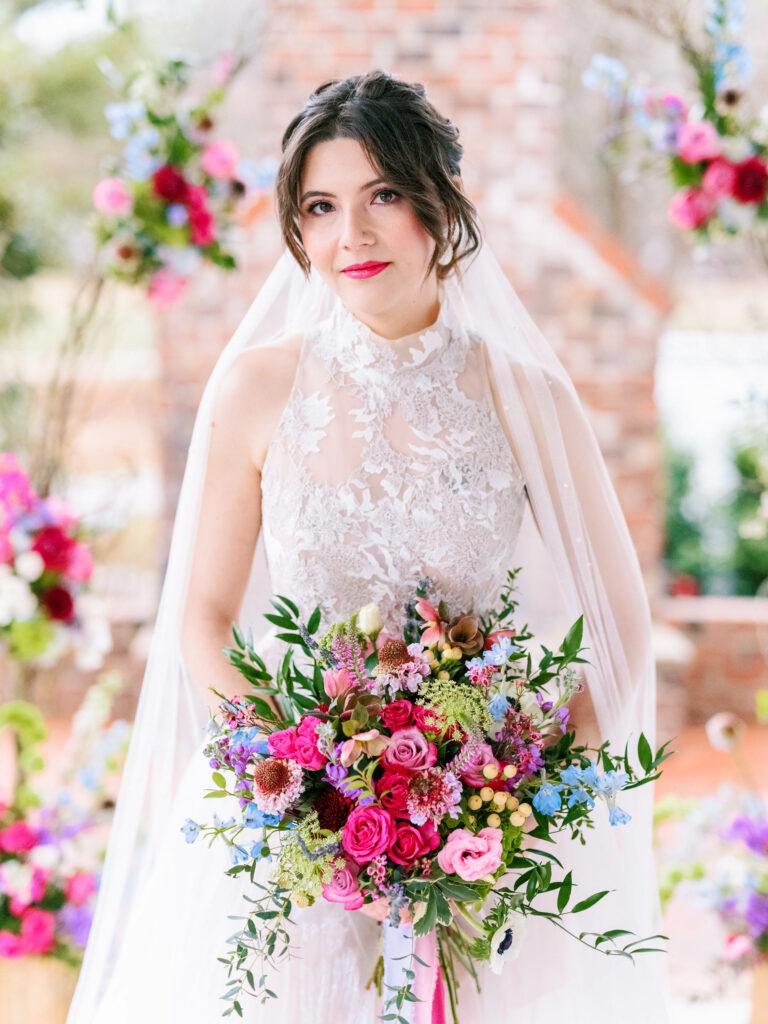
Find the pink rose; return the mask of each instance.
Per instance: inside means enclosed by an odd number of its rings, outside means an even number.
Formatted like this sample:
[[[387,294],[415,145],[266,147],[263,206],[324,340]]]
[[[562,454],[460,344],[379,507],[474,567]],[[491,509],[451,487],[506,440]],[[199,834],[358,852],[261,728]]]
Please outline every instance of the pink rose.
[[[752,943],[746,935],[742,934],[731,934],[726,940],[722,952],[723,959],[727,961],[732,962],[750,954],[753,948]]]
[[[120,179],[116,177],[110,177],[99,182],[94,188],[92,194],[92,200],[95,207],[101,213],[123,216],[130,214],[133,208],[133,197],[127,185]]]
[[[486,827],[475,836],[468,830],[463,828],[452,831],[445,844],[438,854],[437,858],[440,868],[448,874],[456,873],[465,881],[473,881],[497,870],[501,863],[502,853],[502,829]]]
[[[68,902],[77,906],[84,905],[96,891],[97,887],[95,876],[89,872],[79,872],[67,879],[65,885],[65,892]]]
[[[151,302],[159,308],[170,306],[179,300],[184,292],[187,284],[187,278],[178,276],[166,270],[158,270],[151,277],[148,290],[148,296]]]
[[[412,714],[413,704],[404,698],[393,702],[382,709],[381,717],[386,727],[392,731],[412,724]]]
[[[293,759],[302,767],[312,770],[320,770],[327,762],[328,758],[318,750],[317,728],[321,721],[310,716],[304,716],[298,725],[294,744],[294,750]]]
[[[393,840],[395,829],[395,821],[391,814],[384,808],[374,805],[359,806],[351,813],[344,826],[342,837],[342,844],[347,853],[356,861],[361,864],[367,863],[387,849]]]
[[[434,765],[437,758],[437,750],[435,744],[429,741],[417,727],[405,727],[397,730],[393,733],[390,744],[382,755],[382,763],[386,768],[407,774]]]
[[[412,865],[416,860],[428,854],[440,845],[440,838],[433,821],[428,821],[420,827],[406,821],[398,821],[396,825],[395,836],[388,850],[388,855],[393,862],[407,867]]]
[[[357,685],[356,680],[351,677],[347,669],[342,668],[338,670],[334,669],[328,669],[324,674],[324,688],[327,695],[333,699],[342,696],[351,689]]]
[[[295,728],[287,728],[273,733],[268,736],[267,743],[270,754],[278,758],[295,760],[296,746],[296,739],[297,733]]]
[[[26,950],[23,941],[20,936],[6,930],[0,930],[0,958],[17,958],[26,955]]]
[[[88,546],[80,542],[76,542],[69,551],[69,560],[67,568],[67,574],[71,580],[79,582],[84,582],[90,579],[93,572],[94,564],[91,552]]]
[[[23,821],[18,821],[0,832],[0,849],[8,853],[16,853],[31,850],[39,843],[39,833],[31,828]]]
[[[235,177],[239,156],[238,150],[232,142],[221,140],[211,144],[204,150],[201,161],[201,165],[204,171],[213,178],[226,178],[231,179]]]
[[[700,189],[686,187],[675,193],[670,201],[667,211],[669,220],[676,226],[685,230],[697,228],[705,224],[715,209],[715,201]]]
[[[53,913],[32,907],[23,914],[21,926],[21,939],[26,952],[32,954],[46,954],[54,944],[54,928],[55,918]]]
[[[337,867],[330,883],[323,884],[322,889],[323,898],[330,902],[343,904],[346,910],[357,910],[363,905],[364,900],[359,887],[358,877],[360,866],[350,861],[345,861],[343,866]]]
[[[727,198],[733,194],[736,180],[736,167],[723,158],[718,157],[709,164],[702,179],[702,189],[705,194],[713,199]]]
[[[409,777],[399,772],[386,771],[376,783],[376,791],[382,806],[386,808],[395,817],[410,817],[407,808],[407,800],[409,788]]]
[[[720,155],[720,145],[716,129],[710,122],[703,121],[701,122],[685,122],[680,127],[677,142],[678,154],[682,160],[691,164],[706,160],[711,160]]]
[[[489,744],[481,742],[473,751],[469,758],[465,761],[465,765],[460,774],[464,782],[471,786],[479,788],[489,784],[487,779],[483,776],[482,771],[485,766],[489,764],[499,765]]]

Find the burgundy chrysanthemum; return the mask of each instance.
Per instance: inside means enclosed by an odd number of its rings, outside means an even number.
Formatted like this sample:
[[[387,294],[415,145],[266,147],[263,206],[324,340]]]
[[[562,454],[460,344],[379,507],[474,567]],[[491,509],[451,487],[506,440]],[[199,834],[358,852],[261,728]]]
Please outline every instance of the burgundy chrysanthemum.
[[[40,601],[51,619],[58,621],[67,622],[72,619],[74,612],[74,604],[72,596],[65,588],[58,586],[53,586],[42,594]]]
[[[768,194],[768,165],[758,157],[751,157],[736,165],[736,174],[734,188],[734,195],[742,203],[762,203]]]
[[[345,796],[334,787],[329,787],[320,794],[315,803],[314,809],[317,813],[319,823],[321,828],[335,832],[342,828],[355,805],[354,800]]]

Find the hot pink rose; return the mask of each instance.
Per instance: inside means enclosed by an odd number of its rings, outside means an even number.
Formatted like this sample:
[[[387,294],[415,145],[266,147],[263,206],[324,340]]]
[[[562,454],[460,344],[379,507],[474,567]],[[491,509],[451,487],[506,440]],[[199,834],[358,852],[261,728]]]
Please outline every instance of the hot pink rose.
[[[723,158],[719,157],[713,160],[706,169],[702,181],[702,189],[705,194],[714,199],[726,198],[733,194],[736,178],[736,167]]]
[[[440,844],[440,838],[434,823],[430,821],[421,826],[416,826],[410,822],[397,821],[394,839],[388,850],[388,855],[392,861],[403,866],[410,866],[418,859],[426,855],[437,848]]]
[[[310,770],[318,770],[326,764],[328,758],[318,750],[317,726],[321,724],[320,720],[310,716],[304,716],[298,725],[294,744],[294,751],[293,758],[299,765]]]
[[[327,695],[333,699],[341,696],[357,685],[356,681],[349,673],[347,669],[328,669],[324,674],[324,688]]]
[[[32,907],[23,914],[21,926],[21,939],[27,953],[34,954],[46,954],[54,944],[54,930],[55,918],[53,913]]]
[[[70,551],[67,570],[67,574],[72,581],[83,582],[89,580],[93,572],[94,564],[91,552],[88,546],[80,542],[76,542]]]
[[[133,197],[127,185],[120,179],[116,177],[110,177],[99,182],[93,189],[92,200],[95,207],[99,212],[121,216],[129,215],[133,208]]]
[[[95,876],[89,872],[79,872],[67,879],[65,886],[65,892],[68,902],[77,906],[84,905],[96,891],[97,887]]]
[[[470,757],[465,761],[465,766],[460,773],[462,778],[468,785],[479,788],[488,785],[488,780],[482,775],[482,769],[488,764],[499,764],[489,744],[481,743],[472,753]]]
[[[350,815],[345,824],[342,835],[342,844],[347,853],[356,861],[361,864],[367,863],[387,849],[393,840],[395,829],[395,820],[384,807],[372,806],[358,806]]]
[[[179,300],[184,292],[187,284],[187,278],[181,277],[166,270],[158,270],[151,277],[148,289],[148,296],[151,302],[159,308],[170,306]]]
[[[710,122],[703,121],[701,122],[685,122],[680,127],[677,142],[678,154],[682,160],[691,164],[706,160],[710,160],[720,155],[720,144],[716,129]]]
[[[287,728],[273,733],[268,736],[267,743],[270,754],[278,758],[287,759],[295,759],[297,731],[293,728]]]
[[[365,903],[360,891],[358,877],[360,866],[351,861],[345,861],[343,865],[337,868],[330,883],[323,884],[322,891],[323,898],[330,902],[343,904],[346,910],[357,910]]]
[[[501,865],[502,851],[502,829],[486,827],[475,836],[468,830],[463,828],[452,831],[445,844],[438,854],[437,858],[440,868],[448,874],[457,873],[464,881],[473,881],[495,871]]]
[[[392,731],[405,727],[412,724],[412,713],[413,705],[409,700],[401,699],[393,702],[382,709],[381,717],[386,727]]]
[[[201,162],[202,169],[213,178],[234,178],[239,158],[238,150],[232,142],[221,140],[211,144],[204,150]]]
[[[382,763],[386,768],[407,774],[434,765],[437,758],[437,750],[435,744],[429,741],[419,729],[413,726],[395,730],[389,746],[382,755]]]
[[[684,230],[689,230],[703,226],[715,210],[715,201],[700,189],[686,187],[675,193],[670,201],[667,211],[669,220],[676,226]]]
[[[23,941],[20,936],[6,930],[0,930],[0,958],[17,958],[26,955],[26,950]]]
[[[376,783],[376,791],[382,806],[386,808],[395,817],[410,817],[407,808],[407,801],[409,786],[409,777],[399,772],[386,771]]]
[[[8,853],[16,853],[30,850],[38,844],[39,838],[39,833],[31,828],[23,821],[18,821],[0,832],[0,849]]]

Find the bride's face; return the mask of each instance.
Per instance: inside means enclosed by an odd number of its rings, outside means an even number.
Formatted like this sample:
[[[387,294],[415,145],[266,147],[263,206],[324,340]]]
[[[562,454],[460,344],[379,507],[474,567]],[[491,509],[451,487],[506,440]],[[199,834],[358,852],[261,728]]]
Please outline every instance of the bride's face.
[[[301,187],[299,228],[306,254],[315,269],[351,312],[382,336],[394,338],[423,328],[435,319],[438,292],[435,268],[425,277],[436,243],[418,220],[408,200],[392,188],[372,166],[361,144],[353,139],[339,138],[316,144],[306,157]]]

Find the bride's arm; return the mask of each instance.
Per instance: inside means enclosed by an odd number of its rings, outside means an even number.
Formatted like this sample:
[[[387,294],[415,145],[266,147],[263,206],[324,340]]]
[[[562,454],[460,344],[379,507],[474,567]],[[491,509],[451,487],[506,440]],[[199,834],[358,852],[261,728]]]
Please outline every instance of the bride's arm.
[[[241,675],[229,664],[221,649],[233,643],[231,623],[237,621],[248,581],[261,525],[261,472],[266,451],[288,397],[295,372],[297,348],[295,339],[279,348],[254,348],[240,353],[220,380],[213,407],[210,443],[182,629],[182,653],[188,673],[213,709],[220,700],[209,690],[210,686],[229,697],[244,692],[248,685]]]

